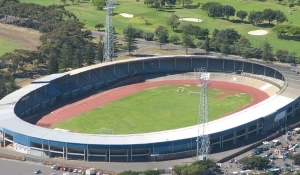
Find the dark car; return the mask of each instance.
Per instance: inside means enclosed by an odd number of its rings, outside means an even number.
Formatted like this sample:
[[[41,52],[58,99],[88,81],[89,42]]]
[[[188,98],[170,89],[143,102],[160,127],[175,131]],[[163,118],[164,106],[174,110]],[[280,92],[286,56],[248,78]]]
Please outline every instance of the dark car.
[[[40,174],[41,172],[41,170],[38,170],[34,171],[34,174]]]
[[[74,169],[70,168],[69,167],[68,172],[73,172],[73,170]]]
[[[247,165],[240,164],[239,168],[243,170],[247,170],[248,169]]]
[[[63,171],[68,171],[68,169],[69,168],[65,167],[64,166]]]

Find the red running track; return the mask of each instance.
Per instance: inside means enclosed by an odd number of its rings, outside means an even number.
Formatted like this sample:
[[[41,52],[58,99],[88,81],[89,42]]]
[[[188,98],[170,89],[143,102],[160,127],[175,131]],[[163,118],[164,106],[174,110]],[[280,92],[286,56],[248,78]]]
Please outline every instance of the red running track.
[[[76,102],[65,106],[54,111],[40,119],[37,123],[38,126],[49,127],[53,124],[58,123],[65,120],[86,112],[99,107],[106,104],[135,93],[142,90],[153,87],[165,85],[180,84],[184,84],[195,85],[195,80],[168,80],[166,81],[145,82],[141,83],[133,84],[113,89],[100,93]],[[268,98],[268,94],[262,91],[252,87],[244,85],[226,82],[216,81],[211,81],[210,87],[221,88],[219,89],[224,89],[236,92],[242,92],[247,93],[252,95],[253,99],[252,103],[249,104],[229,114],[234,113],[254,105]]]

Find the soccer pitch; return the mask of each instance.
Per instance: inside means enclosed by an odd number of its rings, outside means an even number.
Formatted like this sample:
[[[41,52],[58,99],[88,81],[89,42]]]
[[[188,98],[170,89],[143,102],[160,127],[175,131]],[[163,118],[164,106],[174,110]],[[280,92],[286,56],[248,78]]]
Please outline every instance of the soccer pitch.
[[[180,85],[167,85],[146,89],[121,99],[85,113],[51,126],[51,128],[58,128],[65,129],[76,132],[99,134],[101,128],[113,129],[113,134],[130,134],[143,133],[167,130],[196,125],[198,121],[199,101],[199,93],[189,93],[192,92],[199,92],[200,90],[198,86]],[[215,120],[252,102],[252,96],[249,94],[238,92],[231,93],[227,90],[214,88],[208,88],[209,120]]]

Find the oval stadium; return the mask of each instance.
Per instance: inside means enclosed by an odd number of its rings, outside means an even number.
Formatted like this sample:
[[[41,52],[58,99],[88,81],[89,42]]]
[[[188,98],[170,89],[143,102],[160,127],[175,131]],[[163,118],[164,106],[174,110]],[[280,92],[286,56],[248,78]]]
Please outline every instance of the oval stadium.
[[[104,134],[88,134],[71,132],[46,128],[47,123],[40,123],[28,122],[32,120],[37,121],[41,118],[40,114],[46,111],[54,111],[66,104],[71,104],[98,92],[108,91],[116,87],[125,88],[129,85],[143,82],[182,81],[193,80],[193,69],[205,67],[212,81],[226,82],[233,86],[237,84],[254,88],[266,95],[257,95],[251,105],[236,112],[209,122],[209,129],[211,148],[211,152],[218,151],[275,129],[287,127],[286,122],[299,121],[296,116],[300,112],[299,107],[300,82],[298,72],[288,67],[275,64],[237,58],[193,55],[183,56],[160,56],[123,60],[99,64],[70,71],[65,73],[53,74],[34,81],[29,85],[6,96],[0,102],[0,145],[4,147],[11,145],[14,150],[26,154],[44,157],[59,157],[65,159],[78,159],[86,161],[127,162],[139,162],[177,159],[195,156],[197,147],[196,138],[203,125],[196,125],[170,130],[136,134],[120,134],[116,135]],[[46,115],[48,121],[56,121],[56,115]],[[69,116],[67,112],[62,118]]]

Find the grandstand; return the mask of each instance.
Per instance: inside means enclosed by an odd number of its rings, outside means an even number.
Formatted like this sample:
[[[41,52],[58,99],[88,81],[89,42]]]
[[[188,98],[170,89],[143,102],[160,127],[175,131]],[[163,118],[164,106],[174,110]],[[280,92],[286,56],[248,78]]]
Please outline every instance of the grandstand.
[[[159,160],[178,159],[195,155],[196,141],[198,126],[192,126],[173,130],[142,134],[122,135],[84,134],[44,128],[27,123],[23,119],[38,113],[58,103],[63,103],[87,93],[138,82],[161,77],[169,78],[176,74],[180,74],[184,77],[190,77],[189,72],[193,72],[194,68],[205,67],[212,74],[211,78],[227,81],[239,80],[243,84],[253,83],[255,78],[260,80],[255,81],[257,88],[267,89],[276,87],[271,97],[260,103],[227,117],[210,122],[210,133],[212,152],[230,145],[252,138],[261,133],[266,132],[284,125],[287,121],[295,118],[299,112],[299,99],[300,85],[297,74],[284,67],[253,62],[242,59],[221,58],[212,56],[156,56],[158,57],[138,58],[94,65],[59,74],[53,74],[35,81],[31,84],[8,95],[0,101],[0,130],[3,138],[0,142],[3,146],[12,144],[16,150],[31,155],[46,157],[60,157],[66,159],[79,159],[87,161],[122,161],[126,162],[143,161],[152,161],[157,155]]]

